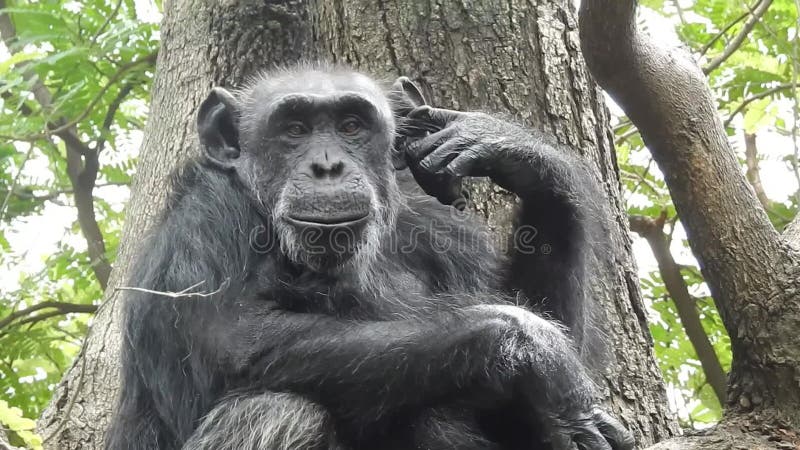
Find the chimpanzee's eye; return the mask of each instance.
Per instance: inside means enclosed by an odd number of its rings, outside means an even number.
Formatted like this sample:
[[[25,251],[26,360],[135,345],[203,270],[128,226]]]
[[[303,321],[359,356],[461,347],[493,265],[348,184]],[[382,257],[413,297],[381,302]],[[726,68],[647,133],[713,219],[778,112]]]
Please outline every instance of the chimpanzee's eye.
[[[303,123],[299,122],[291,122],[286,126],[285,130],[288,135],[292,137],[301,137],[308,134],[309,130]]]
[[[340,123],[338,128],[341,133],[348,135],[353,135],[357,133],[361,130],[362,126],[360,121],[353,117],[349,117],[344,120]]]

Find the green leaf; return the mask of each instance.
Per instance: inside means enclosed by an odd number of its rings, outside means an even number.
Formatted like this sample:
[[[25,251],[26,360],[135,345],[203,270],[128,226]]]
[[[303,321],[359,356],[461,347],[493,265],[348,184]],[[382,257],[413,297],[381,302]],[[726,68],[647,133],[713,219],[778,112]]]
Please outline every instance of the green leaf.
[[[18,408],[10,407],[6,401],[0,399],[0,422],[9,430],[21,438],[26,445],[32,449],[38,450],[42,449],[42,439],[34,432],[35,428],[35,421],[24,417],[21,410]]]
[[[752,102],[748,107],[744,117],[744,128],[747,133],[757,133],[759,129],[773,123],[778,114],[778,109],[771,99],[766,98]]]
[[[34,60],[40,58],[44,56],[44,52],[37,51],[27,52],[23,51],[18,53],[13,54],[4,61],[0,62],[0,75],[6,75],[12,66],[28,61]]]

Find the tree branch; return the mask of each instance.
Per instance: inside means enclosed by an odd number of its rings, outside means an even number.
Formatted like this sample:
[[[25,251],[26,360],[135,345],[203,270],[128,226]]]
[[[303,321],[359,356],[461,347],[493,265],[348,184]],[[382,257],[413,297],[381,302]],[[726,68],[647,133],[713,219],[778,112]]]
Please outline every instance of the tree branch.
[[[728,32],[732,28],[737,24],[746,18],[750,15],[750,9],[739,16],[726,26],[702,47],[698,52],[700,56],[704,56],[717,41]]]
[[[125,83],[110,104],[103,121],[98,138],[94,146],[95,151],[98,153],[102,151],[106,141],[106,137],[110,130],[111,125],[113,124],[115,115],[124,99],[133,89],[134,85],[131,83]]]
[[[793,83],[785,83],[771,88],[747,98],[735,109],[731,113],[722,125],[727,128],[735,117],[735,116],[741,112],[751,103],[775,94],[779,92],[797,87],[797,85]]]
[[[71,188],[66,188],[51,190],[45,194],[37,195],[30,193],[31,186],[26,190],[21,187],[17,187],[10,193],[19,198],[38,202],[51,201],[55,200],[58,196],[66,194],[74,194],[74,190]],[[130,182],[109,182],[107,183],[96,183],[94,188],[98,188],[114,186],[130,186]]]
[[[583,0],[580,7],[580,31],[582,48],[590,70],[600,85],[611,95],[637,127],[662,172],[679,215],[687,231],[689,242],[734,342],[741,327],[747,327],[745,309],[767,301],[766,296],[748,295],[768,284],[779,285],[774,264],[787,254],[780,236],[772,225],[741,170],[718,116],[713,98],[704,76],[690,56],[679,49],[661,48],[635,26],[635,0]],[[769,0],[763,0],[762,9],[769,5]],[[752,348],[739,348],[744,353]]]
[[[50,311],[28,317],[17,322],[16,325],[19,326],[28,325],[28,329],[38,322],[41,322],[53,317],[61,316],[67,313],[58,310],[54,311]],[[79,312],[92,313],[96,311],[96,306],[94,309],[85,311],[76,311]],[[69,311],[72,312],[77,312],[75,311]]]
[[[31,143],[28,150],[25,155],[23,160],[20,165],[11,182],[9,189],[0,206],[0,223],[4,217],[6,209],[8,206],[11,197],[27,162],[32,154],[34,147],[35,146]]]
[[[97,38],[103,33],[113,19],[118,13],[120,9],[123,2],[122,0],[118,0],[118,1],[114,8],[106,18],[103,24],[96,31],[91,39],[92,42],[96,42]]]
[[[755,26],[767,11],[773,0],[761,0],[755,7],[747,20],[737,35],[730,41],[721,54],[711,60],[703,69],[703,74],[708,74],[719,67],[725,61],[738,49]]]
[[[669,242],[663,228],[667,215],[663,212],[660,218],[654,219],[644,216],[629,216],[631,230],[646,239],[657,262],[661,276],[668,292],[674,303],[680,320],[688,338],[695,350],[708,382],[714,391],[721,404],[725,404],[727,384],[727,376],[703,327],[696,306],[696,301],[691,295],[680,271],[680,267],[675,261],[669,249]]]
[[[799,184],[799,188],[795,195],[795,201],[800,205],[800,146],[798,143],[798,134],[800,118],[800,102],[798,98],[796,90],[792,90],[792,113],[793,119],[791,131],[793,153],[793,157],[791,163],[794,175]],[[798,72],[800,68],[798,64],[798,59],[800,56],[798,53],[799,44],[796,35],[792,42],[792,68],[791,77],[792,85],[797,86],[798,82]],[[795,11],[797,15],[795,22],[795,34],[800,26],[800,0],[795,0]]]
[[[770,206],[770,202],[764,191],[760,176],[758,157],[758,153],[756,143],[756,135],[744,132],[745,150],[745,158],[747,169],[746,176],[754,190],[759,201],[765,210],[769,210]]]
[[[7,327],[19,319],[28,320],[32,314],[44,309],[55,309],[56,314],[64,315],[71,313],[93,313],[99,308],[95,305],[77,304],[63,302],[45,301],[29,307],[12,313],[0,320],[0,329]]]
[[[796,250],[800,251],[800,214],[797,214],[793,221],[784,229],[783,235],[788,243],[794,246]]]
[[[681,23],[685,25],[687,23],[685,17],[684,18],[684,13],[679,0],[673,0],[673,5],[675,8],[678,16]]]

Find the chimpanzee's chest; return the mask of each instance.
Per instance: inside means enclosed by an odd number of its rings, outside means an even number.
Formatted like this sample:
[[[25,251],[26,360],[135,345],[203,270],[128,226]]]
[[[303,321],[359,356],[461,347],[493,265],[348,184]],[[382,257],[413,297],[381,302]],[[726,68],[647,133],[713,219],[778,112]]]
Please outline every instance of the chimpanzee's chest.
[[[288,283],[279,279],[273,285],[268,297],[277,304],[280,309],[301,313],[323,314],[357,320],[389,320],[419,315],[430,303],[435,294],[427,283],[419,276],[408,271],[400,271],[391,276],[368,274],[362,278],[357,274],[344,274],[340,273],[333,275],[314,273],[304,274]]]

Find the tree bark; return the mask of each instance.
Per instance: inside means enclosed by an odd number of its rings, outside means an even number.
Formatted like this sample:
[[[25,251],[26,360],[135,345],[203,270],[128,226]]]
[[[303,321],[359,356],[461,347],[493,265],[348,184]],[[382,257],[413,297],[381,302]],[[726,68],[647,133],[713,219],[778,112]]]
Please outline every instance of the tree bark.
[[[800,269],[795,234],[782,236],[775,230],[741,171],[716,111],[712,96],[703,74],[691,58],[681,50],[661,48],[635,26],[636,1],[584,0],[581,5],[581,42],[590,68],[600,84],[611,94],[637,127],[662,172],[694,253],[730,336],[733,356],[726,413],[718,434],[710,433],[690,444],[701,446],[722,436],[732,445],[772,445],[768,441],[798,445],[800,441],[794,431],[800,423],[800,317]],[[727,440],[743,432],[756,441]],[[682,443],[684,449],[691,443]]]
[[[85,350],[58,388],[52,404],[39,422],[49,448],[70,449],[98,447],[114,402],[119,334],[115,290],[126,273],[135,246],[161,207],[168,188],[164,176],[195,150],[194,110],[213,85],[235,86],[259,69],[304,58],[324,58],[349,65],[389,81],[406,74],[421,85],[432,104],[457,109],[476,109],[509,113],[520,121],[551,132],[592,161],[608,198],[599,200],[608,212],[609,251],[597,256],[594,292],[603,309],[612,352],[599,382],[608,404],[644,445],[672,436],[678,431],[666,407],[664,387],[650,348],[651,344],[619,190],[615,159],[603,97],[589,77],[579,50],[577,23],[569,1],[480,0],[471,2],[409,1],[362,1],[319,0],[315,1],[239,2],[201,2],[177,1],[166,4],[151,111],[129,207],[120,253],[112,277],[106,305],[98,315]],[[495,229],[507,228],[511,214],[511,195],[479,180],[470,184],[476,211]]]

